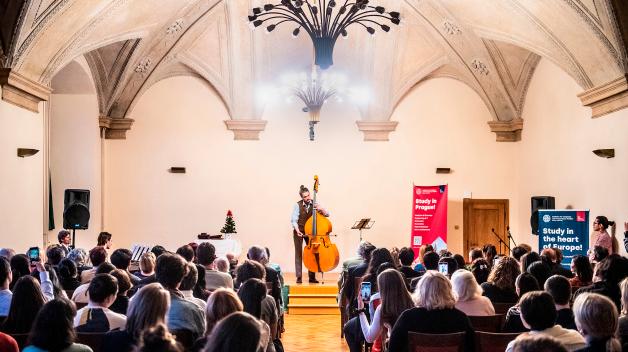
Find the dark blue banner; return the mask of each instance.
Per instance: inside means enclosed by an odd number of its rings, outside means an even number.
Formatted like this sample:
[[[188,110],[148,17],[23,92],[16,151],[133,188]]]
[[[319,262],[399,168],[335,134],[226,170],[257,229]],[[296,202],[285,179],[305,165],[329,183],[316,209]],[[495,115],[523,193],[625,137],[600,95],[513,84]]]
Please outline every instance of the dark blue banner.
[[[570,264],[573,257],[577,255],[586,255],[589,247],[589,210],[539,210],[539,227],[538,231],[539,237],[539,252],[546,248],[558,248],[562,251],[564,256],[561,264],[566,268],[570,268]]]

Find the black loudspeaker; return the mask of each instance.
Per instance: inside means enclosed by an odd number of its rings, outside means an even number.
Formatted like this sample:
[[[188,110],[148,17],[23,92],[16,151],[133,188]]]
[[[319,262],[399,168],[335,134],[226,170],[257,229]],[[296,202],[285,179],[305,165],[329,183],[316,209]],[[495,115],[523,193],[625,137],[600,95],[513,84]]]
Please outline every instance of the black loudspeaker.
[[[64,229],[88,229],[88,224],[90,217],[89,206],[90,194],[90,190],[72,189],[65,189],[64,200],[63,225]]]
[[[531,199],[531,216],[530,221],[532,232],[533,234],[538,235],[538,210],[543,209],[555,209],[555,198],[550,196],[532,196]]]

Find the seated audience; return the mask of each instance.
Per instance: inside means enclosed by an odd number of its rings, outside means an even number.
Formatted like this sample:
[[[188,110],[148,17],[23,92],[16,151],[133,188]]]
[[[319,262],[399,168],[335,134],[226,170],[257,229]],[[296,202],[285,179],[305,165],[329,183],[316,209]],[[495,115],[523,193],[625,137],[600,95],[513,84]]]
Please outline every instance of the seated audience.
[[[140,271],[135,275],[142,280],[146,279],[150,277],[154,277],[155,272],[156,258],[153,252],[148,252],[141,255],[139,263]]]
[[[247,258],[255,261],[263,265],[265,270],[265,278],[266,282],[271,284],[271,289],[270,293],[275,300],[277,308],[282,307],[281,286],[280,280],[278,272],[271,268],[268,264],[269,261],[267,255],[266,249],[260,246],[253,246],[249,248],[247,254]]]
[[[14,286],[19,278],[27,275],[31,275],[30,263],[28,257],[23,254],[17,254],[11,258],[10,263],[11,270],[12,276],[12,280],[9,286],[9,289],[13,289]]]
[[[71,298],[71,300],[77,303],[82,303],[87,304],[89,301],[89,288],[90,282],[83,284],[75,289]],[[96,275],[101,274],[108,274],[115,270],[115,268],[112,264],[104,262],[94,269],[96,269],[95,273]]]
[[[11,267],[9,262],[5,257],[0,257],[0,317],[6,317],[9,313],[13,293],[9,288],[11,282],[13,278]]]
[[[138,291],[129,305],[127,318],[125,327],[123,329],[111,331],[106,334],[103,341],[102,352],[131,352],[140,339],[142,332],[158,325],[166,323],[166,318],[170,305],[170,293],[157,283],[153,283],[145,286]]]
[[[216,269],[217,270],[221,272],[229,274],[230,269],[230,265],[229,260],[225,257],[219,257],[214,261]]]
[[[74,325],[77,332],[93,333],[104,332],[125,327],[126,316],[113,312],[109,308],[116,299],[118,290],[118,280],[110,274],[97,274],[91,281],[89,285],[89,302],[87,306],[78,310],[76,317],[74,319]]]
[[[483,253],[481,249],[477,247],[472,247],[469,252],[468,257],[469,255],[469,262],[472,263],[477,259],[482,258],[483,260]]]
[[[420,273],[424,273],[427,269],[426,269],[423,261],[424,259],[425,254],[429,252],[434,252],[434,247],[430,244],[423,244],[419,249],[418,257],[415,260],[416,265],[414,266],[414,270]]]
[[[543,286],[545,282],[551,275],[551,269],[549,265],[545,262],[543,260],[544,257],[542,255],[542,260],[533,263],[528,266],[527,272],[531,274],[536,278],[538,283],[540,287],[544,287]]]
[[[175,253],[178,254],[183,257],[186,261],[191,263],[194,262],[195,256],[195,252],[192,246],[188,245],[183,245],[177,249]]]
[[[57,244],[53,244],[48,247],[46,251],[46,256],[47,262],[45,263],[51,266],[56,270],[58,265],[60,262],[65,256],[64,251],[61,246]]]
[[[595,293],[585,293],[580,295],[575,299],[573,308],[575,317],[576,326],[585,338],[587,346],[579,351],[592,351],[620,352],[622,349],[618,339],[615,338],[618,325],[618,313],[614,303],[606,297]]]
[[[359,321],[364,339],[369,343],[373,343],[380,337],[385,344],[387,336],[382,334],[386,330],[388,335],[392,329],[400,315],[406,310],[414,307],[414,303],[410,294],[407,290],[404,280],[400,272],[394,269],[386,269],[378,275],[378,282],[380,303],[371,316],[371,324],[364,312],[359,314]],[[358,309],[364,309],[364,300],[358,299]],[[351,351],[359,351],[358,346],[350,346]]]
[[[483,258],[489,263],[489,268],[490,266],[491,270],[494,265],[494,260],[497,255],[497,251],[495,246],[491,244],[487,244],[483,246],[482,250],[483,254]]]
[[[168,330],[164,324],[160,324],[149,328],[143,332],[140,340],[135,352],[185,352],[184,348]]]
[[[589,258],[591,263],[599,263],[603,260],[607,258],[609,256],[609,252],[607,248],[600,246],[594,246],[590,257]]]
[[[371,259],[369,263],[368,267],[365,273],[362,278],[362,282],[371,282],[371,294],[378,292],[377,283],[377,271],[380,265],[384,263],[393,263],[394,261],[392,256],[390,252],[387,248],[376,248],[371,254]]]
[[[18,345],[15,339],[9,335],[0,332],[0,351],[7,352],[19,352],[20,350]]]
[[[347,270],[347,274],[348,273],[346,282],[342,286],[342,295],[351,300],[350,304],[351,308],[355,308],[354,301],[350,299],[352,299],[355,294],[354,289],[354,285],[355,279],[363,276],[366,272],[371,256],[372,252],[377,248],[370,243],[366,241],[361,241],[358,247],[358,255],[362,258],[362,262],[359,264],[354,266],[350,266]]]
[[[185,299],[179,290],[180,283],[186,275],[187,263],[180,255],[168,253],[164,253],[157,258],[156,267],[156,279],[170,294],[171,302],[167,320],[168,327],[171,331],[186,330],[192,333],[194,339],[198,338],[205,331],[203,311],[195,304]],[[201,244],[198,249],[202,248]]]
[[[91,269],[91,267],[87,265],[88,255],[87,251],[82,248],[75,248],[68,253],[67,259],[72,260],[75,264],[77,269],[78,277],[80,278],[83,271]]]
[[[76,333],[73,327],[73,319],[76,313],[74,305],[69,300],[56,298],[46,303],[39,312],[36,317],[28,339],[30,345],[23,350],[23,352],[44,352],[48,351],[73,352],[93,352],[91,348],[85,345],[75,343],[76,339]]]
[[[518,299],[515,289],[515,280],[520,273],[517,261],[511,257],[503,257],[491,270],[487,282],[481,284],[483,295],[489,298],[492,303],[515,303]]]
[[[98,246],[89,251],[89,255],[90,261],[94,267],[92,269],[84,270],[81,274],[81,283],[84,284],[88,283],[96,274],[97,267],[103,263],[105,263],[107,258],[107,252],[104,246]]]
[[[455,254],[451,257],[456,261],[457,267],[458,269],[462,269],[467,270],[466,264],[463,256],[459,254]]]
[[[76,265],[72,260],[65,258],[59,264],[57,271],[59,275],[59,279],[61,286],[64,290],[72,291],[82,284],[78,278],[78,273]]]
[[[592,284],[593,270],[590,262],[588,257],[583,255],[577,255],[573,257],[571,264],[571,270],[574,274],[572,278],[569,279],[570,285],[573,287],[579,287],[588,286]]]
[[[163,246],[159,245],[156,245],[152,247],[150,252],[154,254],[156,258],[157,258],[164,253],[168,252]]]
[[[420,279],[413,297],[417,307],[409,309],[401,314],[393,328],[389,342],[389,350],[399,352],[408,351],[408,332],[414,332],[436,334],[441,334],[459,332],[466,332],[465,341],[465,351],[473,351],[473,330],[467,316],[455,308],[455,300],[450,281],[443,275],[437,272],[427,271]]]
[[[458,265],[456,261],[453,257],[449,256],[445,257],[441,257],[439,260],[439,267],[442,263],[447,265],[447,271],[446,275],[449,279],[453,273],[458,269]],[[440,272],[440,267],[439,270]]]
[[[108,308],[112,311],[119,314],[126,315],[129,303],[128,292],[133,286],[129,277],[128,272],[121,269],[117,269],[110,272],[111,275],[117,279],[118,285],[118,290],[116,298],[112,305]]]
[[[10,248],[1,248],[0,251],[0,257],[3,257],[9,261],[10,261],[12,257],[16,255],[16,251]]]
[[[476,282],[480,285],[486,282],[490,273],[490,269],[488,263],[481,257],[474,260],[470,266],[470,270],[476,280]]]
[[[139,284],[140,280],[138,277],[130,273],[129,269],[131,262],[132,257],[132,253],[130,250],[123,248],[117,249],[111,254],[110,260],[113,265],[118,269],[122,270],[126,272],[132,284],[135,285]]]
[[[554,338],[549,336],[533,335],[531,336],[524,336],[516,339],[513,344],[512,351],[515,352],[568,352],[564,345]]]
[[[537,252],[531,251],[522,256],[520,262],[520,271],[522,272],[526,272],[528,267],[533,263],[537,261],[540,261],[541,259],[540,255]]]
[[[520,305],[521,299],[518,303],[508,309],[506,316],[503,331],[511,333],[529,331],[522,323],[520,314]],[[536,278],[529,273],[523,271],[517,278],[515,283],[517,295],[521,297],[528,292],[540,290],[540,287]]]
[[[403,274],[406,279],[411,279],[420,276],[419,272],[415,271],[411,266],[414,260],[414,252],[411,248],[403,247],[399,253],[399,259],[401,266],[399,270]]]
[[[180,285],[179,290],[185,299],[197,305],[200,309],[204,311],[206,307],[206,301],[198,298],[194,297],[193,291],[199,279],[198,272],[196,267],[193,263],[187,262],[187,273]]]
[[[545,282],[544,289],[551,295],[554,300],[557,313],[556,323],[564,328],[576,330],[575,322],[573,313],[569,304],[571,296],[571,285],[566,277],[559,275],[553,275]]]
[[[508,344],[506,352],[512,352],[515,341],[526,336],[540,335],[553,337],[563,344],[569,351],[574,351],[579,349],[585,347],[585,340],[577,331],[564,328],[555,324],[556,316],[555,304],[550,294],[543,291],[532,291],[523,295],[520,301],[521,318],[523,323],[526,328],[530,329],[530,332],[522,334]]]
[[[262,340],[262,325],[260,321],[248,313],[242,312],[235,312],[220,320],[208,337],[206,347],[203,352],[230,352],[234,351],[243,352],[257,352],[265,347],[267,342]]]
[[[45,300],[39,282],[31,276],[24,276],[19,279],[14,288],[9,313],[5,321],[2,325],[2,331],[9,334],[25,334],[30,332],[35,317],[44,304]]]
[[[617,254],[613,254],[596,265],[595,276],[594,282],[591,286],[583,287],[577,290],[575,294],[576,298],[580,293],[588,292],[601,294],[611,299],[615,304],[618,311],[621,310],[621,292],[619,288],[619,284],[624,278],[628,276],[628,259]]]
[[[267,265],[268,266],[275,270],[278,274],[280,282],[281,287],[285,286],[284,285],[284,280],[281,267],[278,263],[275,263],[271,262],[270,255],[270,251],[268,247],[264,247],[266,252],[266,257],[268,262]],[[358,264],[361,262],[361,258],[358,258],[358,260],[354,261],[352,265]],[[216,263],[217,270],[222,271],[224,271],[219,267],[219,263]],[[348,269],[348,266],[345,268]],[[218,260],[220,259],[222,258],[218,258]],[[228,259],[227,262],[228,264]]]
[[[494,308],[490,300],[486,297],[482,296],[482,290],[476,281],[472,273],[464,269],[459,269],[451,276],[451,283],[456,301],[455,308],[470,316],[486,316],[495,314]]]
[[[522,256],[527,253],[526,249],[520,246],[515,246],[517,247],[512,248],[511,253],[512,257],[519,262],[520,262]]]
[[[266,286],[262,280],[253,278],[245,281],[240,287],[238,291],[238,295],[243,305],[244,312],[248,313],[256,318],[261,320],[263,327],[262,334],[267,342],[267,345],[265,349],[266,352],[274,352],[275,350],[273,340],[276,335],[277,324],[277,320],[270,320],[273,318],[267,317],[263,317],[262,312],[262,304],[267,295],[266,294]]]
[[[206,271],[205,274],[206,289],[211,292],[220,287],[230,288],[234,287],[231,275],[215,270],[214,261],[216,259],[215,248],[211,243],[204,242],[200,244],[197,250],[196,256],[199,264],[203,266]]]
[[[565,268],[562,264],[564,257],[561,249],[557,248],[553,248],[553,249],[555,256],[555,263],[552,268],[552,274],[555,275],[560,275],[565,277],[569,279],[569,278],[573,278],[574,275],[570,269]]]
[[[211,294],[207,302],[207,306],[205,311],[206,323],[206,328],[204,336],[198,339],[191,350],[195,352],[201,351],[205,347],[208,337],[212,332],[214,328],[218,323],[221,320],[232,313],[243,311],[243,306],[237,294],[233,290],[224,288],[219,288]]]

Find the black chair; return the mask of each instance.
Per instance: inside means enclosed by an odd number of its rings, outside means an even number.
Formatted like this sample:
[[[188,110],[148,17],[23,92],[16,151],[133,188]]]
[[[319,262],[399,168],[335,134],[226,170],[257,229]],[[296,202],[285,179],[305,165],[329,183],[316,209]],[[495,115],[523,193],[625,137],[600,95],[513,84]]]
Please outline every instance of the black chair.
[[[428,334],[412,332],[408,332],[409,347],[408,352],[464,352],[464,345],[466,332],[462,332],[446,334]]]
[[[505,315],[511,307],[515,305],[517,303],[493,303],[494,311],[495,309],[495,314],[503,314]]]
[[[475,351],[490,352],[504,352],[509,342],[515,339],[520,333],[493,333],[489,332],[475,331]]]

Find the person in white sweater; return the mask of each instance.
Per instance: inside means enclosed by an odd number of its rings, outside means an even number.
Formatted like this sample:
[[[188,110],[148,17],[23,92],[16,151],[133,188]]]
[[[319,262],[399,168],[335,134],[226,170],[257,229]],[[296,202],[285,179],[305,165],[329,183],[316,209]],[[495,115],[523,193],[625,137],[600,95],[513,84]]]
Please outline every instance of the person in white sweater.
[[[470,316],[486,316],[495,314],[494,308],[490,299],[482,295],[482,289],[478,284],[474,276],[470,271],[463,269],[459,269],[452,275],[451,280],[453,290],[457,300],[455,306],[459,310]]]

